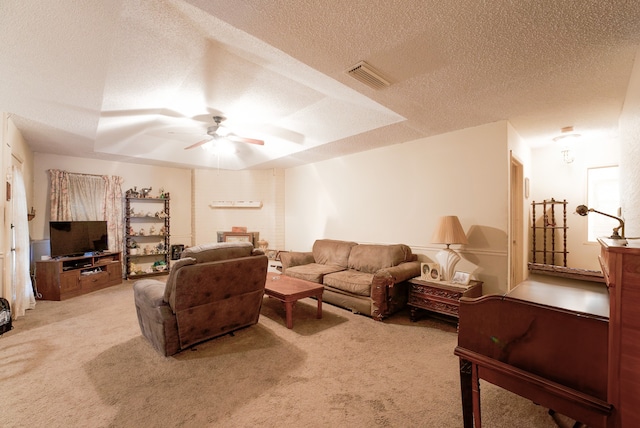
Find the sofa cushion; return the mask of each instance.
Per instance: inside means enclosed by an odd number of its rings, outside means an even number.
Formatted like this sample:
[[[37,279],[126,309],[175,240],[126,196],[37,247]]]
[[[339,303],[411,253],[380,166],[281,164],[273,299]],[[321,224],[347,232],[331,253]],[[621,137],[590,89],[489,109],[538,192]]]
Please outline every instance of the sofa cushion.
[[[190,257],[195,259],[197,263],[201,263],[215,261],[251,256],[254,248],[252,244],[248,242],[233,242],[229,243],[211,243],[190,247],[184,250],[181,255],[181,258],[186,258]]]
[[[324,275],[340,271],[346,269],[342,266],[336,265],[328,265],[316,263],[310,263],[308,264],[295,266],[287,268],[285,274],[292,277],[322,284]]]
[[[347,266],[350,252],[353,247],[359,245],[355,242],[337,240],[323,239],[321,240],[316,240],[313,245],[312,252],[316,263],[327,265],[336,265],[346,269]]]
[[[363,296],[370,296],[371,292],[371,286],[374,274],[362,272],[350,269],[325,275],[323,281],[324,285],[338,289],[348,293]]]
[[[352,248],[349,257],[348,264],[348,268],[363,272],[372,274],[381,269],[396,266],[405,262],[412,261],[414,257],[409,246],[402,244],[383,245],[365,244],[361,244]]]

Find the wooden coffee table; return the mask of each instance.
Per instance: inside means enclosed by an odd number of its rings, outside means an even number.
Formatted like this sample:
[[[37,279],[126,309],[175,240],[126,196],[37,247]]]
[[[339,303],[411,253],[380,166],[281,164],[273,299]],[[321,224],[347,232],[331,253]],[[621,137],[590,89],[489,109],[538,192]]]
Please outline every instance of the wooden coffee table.
[[[274,274],[268,271],[267,276],[265,290],[266,295],[281,301],[285,304],[286,316],[286,325],[290,330],[293,326],[293,317],[292,312],[295,302],[306,297],[316,297],[317,301],[317,318],[322,319],[322,294],[324,289],[323,285],[279,274]]]

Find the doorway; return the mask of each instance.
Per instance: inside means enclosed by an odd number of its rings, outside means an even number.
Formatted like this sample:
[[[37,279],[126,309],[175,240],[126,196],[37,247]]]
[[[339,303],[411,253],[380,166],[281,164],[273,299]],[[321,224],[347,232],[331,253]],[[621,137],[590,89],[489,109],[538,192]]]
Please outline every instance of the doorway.
[[[510,241],[509,248],[509,280],[508,289],[510,290],[525,279],[524,260],[525,243],[524,240],[524,219],[523,219],[525,195],[524,194],[524,181],[523,164],[514,157],[513,152],[510,155],[510,203],[509,236]]]

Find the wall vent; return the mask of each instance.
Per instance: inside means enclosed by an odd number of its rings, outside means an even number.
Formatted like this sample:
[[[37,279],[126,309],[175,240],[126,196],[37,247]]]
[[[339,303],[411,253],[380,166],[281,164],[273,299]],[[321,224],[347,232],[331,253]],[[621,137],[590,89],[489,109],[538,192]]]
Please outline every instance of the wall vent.
[[[379,74],[380,73],[364,61],[362,61],[347,70],[347,72],[349,75],[372,88],[377,89],[382,89],[389,86],[391,84]]]

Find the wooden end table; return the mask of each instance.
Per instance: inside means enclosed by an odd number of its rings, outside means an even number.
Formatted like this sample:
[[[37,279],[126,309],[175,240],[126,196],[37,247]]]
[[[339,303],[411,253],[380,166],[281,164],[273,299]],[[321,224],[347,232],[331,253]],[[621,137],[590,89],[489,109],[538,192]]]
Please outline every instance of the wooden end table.
[[[483,281],[471,280],[468,285],[463,285],[453,284],[443,281],[428,281],[422,280],[417,277],[409,280],[410,287],[407,304],[411,307],[410,314],[411,321],[417,321],[422,310],[430,311],[443,314],[454,317],[458,320],[459,304],[460,297],[481,297]]]
[[[281,301],[285,304],[286,318],[286,324],[287,328],[292,329],[293,325],[293,316],[292,311],[296,301],[306,297],[316,297],[317,301],[317,318],[322,319],[322,294],[324,290],[323,285],[295,278],[280,274],[274,274],[268,271],[265,288],[265,294],[276,299]]]

